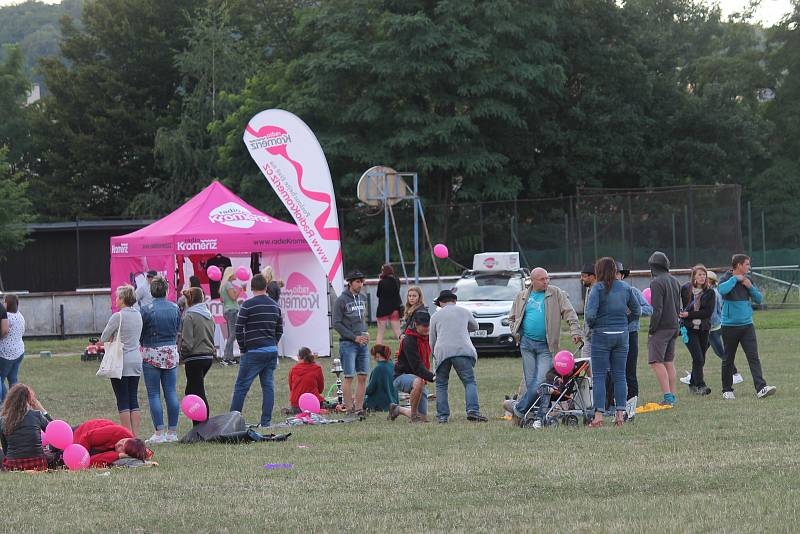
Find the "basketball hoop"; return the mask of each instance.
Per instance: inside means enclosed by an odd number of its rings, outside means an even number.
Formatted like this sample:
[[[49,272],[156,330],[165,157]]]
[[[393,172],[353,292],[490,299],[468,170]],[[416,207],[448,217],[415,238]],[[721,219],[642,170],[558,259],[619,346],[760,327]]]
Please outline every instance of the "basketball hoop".
[[[384,166],[374,166],[366,171],[361,177],[358,182],[357,189],[357,196],[360,201],[370,206],[383,206],[385,203],[391,206],[398,203],[409,196],[409,190],[408,186],[401,176],[394,169]]]

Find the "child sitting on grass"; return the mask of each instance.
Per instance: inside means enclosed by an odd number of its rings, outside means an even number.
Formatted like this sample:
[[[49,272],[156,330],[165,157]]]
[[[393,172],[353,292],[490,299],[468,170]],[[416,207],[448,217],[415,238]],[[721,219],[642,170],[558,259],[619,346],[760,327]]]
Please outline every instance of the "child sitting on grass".
[[[300,413],[299,402],[299,397],[305,393],[313,393],[323,404],[324,379],[321,367],[315,363],[316,356],[308,347],[302,347],[298,352],[299,362],[293,366],[288,375],[288,380],[290,391],[290,403],[291,407],[289,411],[292,413]]]
[[[2,465],[4,470],[34,470],[43,471],[48,469],[48,462],[54,460],[46,455],[42,445],[41,434],[51,420],[37,399],[33,390],[24,384],[19,383],[12,386],[5,399],[0,417],[0,439],[4,456]]]
[[[372,347],[371,352],[376,361],[376,365],[371,372],[366,389],[365,408],[374,411],[387,411],[390,405],[398,402],[397,392],[393,384],[394,374],[394,365],[391,361],[391,351],[390,347],[381,344],[377,344]]]

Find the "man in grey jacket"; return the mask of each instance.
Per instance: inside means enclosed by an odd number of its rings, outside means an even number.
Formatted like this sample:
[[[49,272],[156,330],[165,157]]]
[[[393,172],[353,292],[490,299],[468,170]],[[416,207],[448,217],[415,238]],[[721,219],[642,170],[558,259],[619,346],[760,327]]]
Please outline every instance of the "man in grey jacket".
[[[369,336],[367,325],[367,308],[366,297],[361,293],[364,283],[364,274],[356,270],[346,276],[347,286],[337,299],[334,306],[333,315],[333,327],[340,334],[339,347],[339,354],[344,371],[343,394],[344,406],[349,412],[362,413],[370,361],[370,357],[368,348]],[[355,401],[353,405],[352,385],[353,379],[357,375]]]
[[[478,324],[469,311],[456,305],[457,297],[451,290],[444,290],[434,302],[440,309],[431,318],[429,338],[433,353],[435,374],[437,409],[437,422],[446,424],[450,415],[448,396],[449,377],[451,369],[455,368],[457,374],[465,387],[465,393],[467,420],[477,422],[486,422],[488,419],[480,413],[477,386],[474,373],[474,369],[477,359],[477,353],[468,332],[478,330]]]
[[[666,255],[659,251],[655,251],[650,257],[648,261],[653,277],[650,284],[652,313],[648,334],[648,361],[656,376],[663,393],[663,405],[675,405],[676,379],[674,364],[675,350],[675,339],[679,332],[679,313],[681,309],[680,284],[676,278],[669,273],[670,263]]]

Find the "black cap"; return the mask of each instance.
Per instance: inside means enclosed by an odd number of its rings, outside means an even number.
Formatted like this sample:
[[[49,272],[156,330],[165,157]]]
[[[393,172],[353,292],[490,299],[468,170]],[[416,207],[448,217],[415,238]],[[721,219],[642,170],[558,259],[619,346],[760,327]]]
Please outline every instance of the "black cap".
[[[146,275],[148,278],[152,278],[158,276],[158,272],[154,270],[151,270],[147,271]]]
[[[430,324],[430,315],[428,311],[424,310],[417,310],[413,315],[413,321],[415,325],[421,325],[426,326]]]
[[[457,296],[453,291],[449,290],[442,290],[437,298],[434,301],[434,305],[441,306],[441,302],[457,301]]]
[[[361,279],[365,279],[365,276],[361,271],[357,270],[352,270],[344,279],[348,282],[355,280]]]
[[[630,272],[630,270],[629,269],[625,269],[622,263],[623,262],[616,261],[616,268],[619,273],[624,277],[625,277],[629,276]]]
[[[595,267],[594,263],[588,263],[583,265],[583,267],[581,271],[581,274],[588,274],[595,275]]]

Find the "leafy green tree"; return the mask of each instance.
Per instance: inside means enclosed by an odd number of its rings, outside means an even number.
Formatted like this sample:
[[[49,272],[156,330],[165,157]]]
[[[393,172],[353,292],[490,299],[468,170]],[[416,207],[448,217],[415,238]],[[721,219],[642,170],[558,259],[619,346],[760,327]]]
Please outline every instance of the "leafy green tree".
[[[159,128],[175,125],[180,109],[176,90],[182,79],[174,61],[174,51],[184,49],[185,43],[181,28],[194,3],[189,0],[162,1],[156,0],[98,0],[84,5],[81,30],[68,17],[62,21],[61,57],[44,59],[41,68],[51,94],[43,100],[43,111],[36,125],[42,156],[37,179],[31,183],[32,192],[39,201],[40,213],[53,218],[94,217],[124,214],[136,196],[162,184],[167,174],[156,167],[153,149],[155,135]]]
[[[25,106],[30,84],[24,72],[22,52],[18,46],[5,45],[5,59],[0,65],[0,118],[0,147],[5,146],[8,153],[4,164],[9,165],[13,172],[17,172],[22,168],[24,158],[30,149],[30,110]]]
[[[31,203],[26,194],[27,187],[23,180],[22,174],[14,171],[8,160],[8,148],[0,146],[0,259],[4,259],[9,253],[21,249],[27,241],[27,230],[26,223],[31,220]]]

